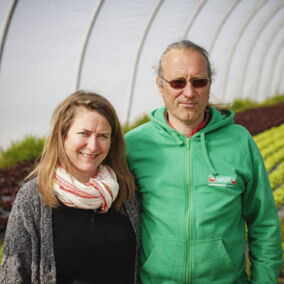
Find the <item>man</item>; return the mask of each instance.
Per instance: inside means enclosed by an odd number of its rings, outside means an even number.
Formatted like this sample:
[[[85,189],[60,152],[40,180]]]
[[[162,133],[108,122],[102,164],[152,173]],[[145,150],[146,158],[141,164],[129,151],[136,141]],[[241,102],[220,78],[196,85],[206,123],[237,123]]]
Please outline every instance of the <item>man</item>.
[[[242,284],[249,283],[268,284],[277,283],[277,278],[281,264],[281,247],[278,218],[267,174],[260,154],[251,136],[243,127],[234,124],[232,110],[220,111],[208,103],[212,77],[211,67],[206,50],[188,40],[184,40],[170,45],[162,55],[157,78],[157,86],[166,106],[151,112],[151,121],[131,131],[126,135],[130,167],[137,180],[142,198],[141,228],[142,232],[141,281],[145,284],[179,284],[183,283],[202,284]],[[250,280],[246,272],[245,244],[248,239],[249,257],[251,265]]]

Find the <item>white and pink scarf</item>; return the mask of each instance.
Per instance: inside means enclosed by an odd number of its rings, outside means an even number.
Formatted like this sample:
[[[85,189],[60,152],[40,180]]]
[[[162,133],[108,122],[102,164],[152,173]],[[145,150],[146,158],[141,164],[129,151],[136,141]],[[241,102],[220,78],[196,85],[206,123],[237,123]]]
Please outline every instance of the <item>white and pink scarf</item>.
[[[99,210],[100,213],[106,213],[117,196],[118,195],[119,185],[117,181],[116,176],[114,172],[110,167],[106,166],[100,165],[98,169],[97,175],[89,180],[89,182],[85,183],[80,182],[72,176],[61,167],[57,168],[56,172],[56,176],[54,186],[54,190],[57,197],[62,203],[69,207],[73,207],[83,209],[88,209]]]

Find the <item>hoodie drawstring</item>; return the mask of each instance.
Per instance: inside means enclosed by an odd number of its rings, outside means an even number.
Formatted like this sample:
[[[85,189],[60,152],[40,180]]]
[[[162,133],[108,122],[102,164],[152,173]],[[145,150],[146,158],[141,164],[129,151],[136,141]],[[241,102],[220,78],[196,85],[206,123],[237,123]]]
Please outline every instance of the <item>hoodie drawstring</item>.
[[[213,165],[211,161],[210,160],[206,146],[205,135],[205,133],[201,133],[201,147],[204,158],[209,169],[213,176],[219,175],[218,174]]]

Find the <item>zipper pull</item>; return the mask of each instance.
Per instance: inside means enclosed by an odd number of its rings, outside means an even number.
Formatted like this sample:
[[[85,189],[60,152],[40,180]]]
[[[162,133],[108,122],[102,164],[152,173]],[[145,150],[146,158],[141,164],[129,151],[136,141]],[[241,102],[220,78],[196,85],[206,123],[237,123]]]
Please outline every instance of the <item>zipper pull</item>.
[[[186,148],[189,149],[190,147],[190,138],[186,138]]]

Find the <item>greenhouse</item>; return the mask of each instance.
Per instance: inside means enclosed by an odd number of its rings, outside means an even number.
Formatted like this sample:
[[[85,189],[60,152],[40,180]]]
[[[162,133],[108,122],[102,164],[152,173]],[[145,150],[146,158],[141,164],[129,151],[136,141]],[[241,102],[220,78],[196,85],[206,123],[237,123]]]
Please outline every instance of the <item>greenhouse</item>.
[[[149,112],[164,105],[156,83],[160,57],[169,44],[185,39],[192,41],[207,50],[213,71],[209,102],[229,107],[234,111],[233,123],[243,126],[257,154],[263,158],[264,163],[255,163],[251,168],[262,167],[265,177],[267,172],[273,195],[269,209],[273,208],[275,223],[278,230],[278,216],[280,221],[282,249],[284,249],[284,28],[284,0],[79,0],[42,1],[32,0],[0,0],[0,208],[0,261],[3,253],[3,241],[10,213],[18,192],[39,161],[50,125],[51,116],[58,103],[75,91],[84,90],[98,93],[109,100],[117,112],[124,134],[149,120]],[[211,176],[207,183],[219,181],[224,188],[228,180],[232,189],[238,180],[231,176],[221,176]],[[255,256],[249,257],[246,250],[242,250],[242,257],[247,259],[242,268],[251,276],[250,260]],[[210,143],[203,135],[200,143],[203,154]],[[192,152],[188,151],[182,158],[189,166]],[[278,283],[284,283],[284,265],[282,267]],[[223,153],[216,160],[222,164],[225,160]],[[209,166],[211,153],[203,156]],[[247,160],[247,155],[239,155],[236,160]],[[262,210],[262,216],[270,214],[272,210]],[[243,245],[248,240],[244,231]],[[249,222],[244,218],[243,230]],[[219,246],[230,256],[221,242]],[[205,116],[205,125],[212,119]],[[186,135],[188,150],[191,142]],[[272,195],[267,181],[268,196]],[[90,154],[83,153],[84,158],[90,158]],[[278,258],[281,259],[281,252],[277,248]],[[185,279],[192,272],[185,271]],[[220,136],[215,146],[223,141]],[[204,78],[209,86],[210,78]],[[209,257],[214,263],[216,256]],[[230,140],[236,134],[231,132]],[[186,243],[188,250],[192,243]],[[187,218],[192,212],[189,208]],[[186,173],[187,179],[192,176]],[[219,230],[214,222],[215,230]],[[242,175],[236,170],[236,175]],[[242,194],[241,201],[245,199]]]

